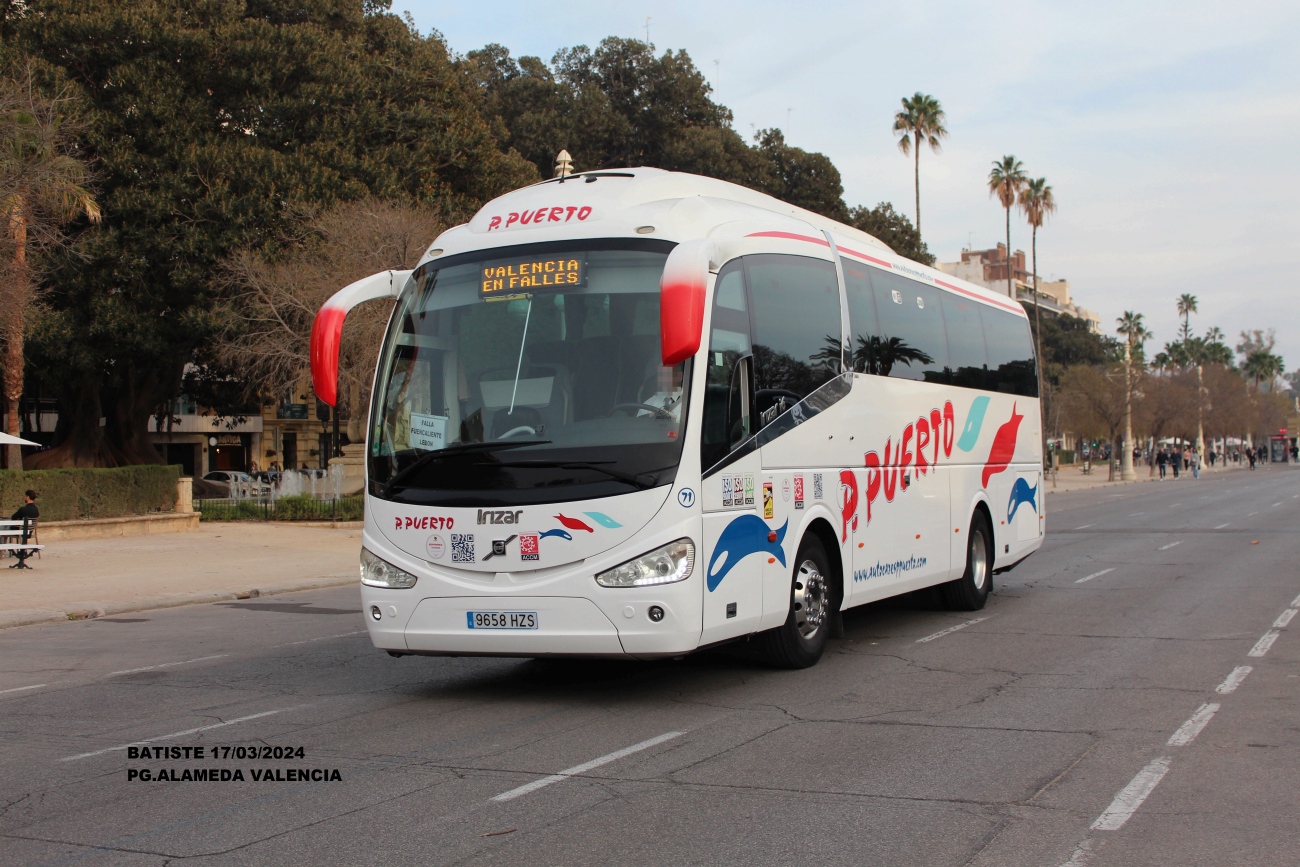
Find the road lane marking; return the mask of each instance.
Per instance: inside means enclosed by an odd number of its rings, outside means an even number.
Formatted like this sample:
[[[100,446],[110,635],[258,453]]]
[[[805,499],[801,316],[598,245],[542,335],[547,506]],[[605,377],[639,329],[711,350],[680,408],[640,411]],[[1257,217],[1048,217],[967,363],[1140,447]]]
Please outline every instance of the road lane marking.
[[[493,797],[490,801],[497,802],[509,801],[555,783],[586,772],[678,737],[686,732],[672,731],[600,757],[549,776],[539,779]]]
[[[161,664],[125,670],[115,671],[104,676],[110,677],[153,670],[178,666],[227,657],[230,654],[219,654],[184,661]]]
[[[1112,802],[1091,826],[1092,830],[1115,831],[1121,829],[1157,786],[1168,771],[1171,758],[1166,756],[1154,759],[1136,775],[1125,788],[1118,793]]]
[[[0,691],[0,695],[2,695],[19,692],[20,692],[39,688],[50,685],[47,683],[38,684],[1,690]]]
[[[1168,740],[1167,745],[1172,746],[1185,746],[1194,741],[1220,708],[1218,703],[1211,704],[1207,703],[1202,705]]]
[[[982,617],[953,626],[938,632],[919,639],[914,643],[922,643],[931,641],[963,629],[969,626],[989,619],[989,617]]]
[[[1293,608],[1285,611],[1281,614],[1273,624],[1273,629],[1278,629],[1285,628],[1291,621],[1296,616],[1297,610]]]
[[[1280,633],[1274,630],[1270,630],[1263,635],[1248,653],[1248,657],[1264,657],[1269,650],[1280,634]]]
[[[1091,846],[1091,841],[1084,839],[1075,850],[1069,861],[1065,862],[1061,867],[1084,867],[1087,863],[1087,857],[1090,852]]]
[[[1281,506],[1282,504],[1281,502],[1277,502],[1271,505],[1274,507]]]
[[[292,646],[354,635],[358,635],[367,632],[367,630],[357,630],[351,632],[332,635],[274,645],[267,649],[276,649],[278,648]]]
[[[1075,581],[1076,584],[1083,583],[1102,576],[1116,570],[1112,567],[1097,572]]]
[[[1230,524],[1228,523],[1224,523],[1213,528],[1213,529],[1217,530],[1225,528],[1229,526]]]
[[[1216,689],[1216,693],[1224,695],[1230,694],[1237,689],[1253,669],[1253,667],[1248,665],[1235,668],[1229,675]]]
[[[1170,504],[1170,508],[1177,507],[1182,505],[1181,501],[1180,503],[1176,503]]]
[[[102,755],[107,753],[126,749],[132,746],[140,746],[164,740],[168,740],[239,723],[266,717],[296,709],[291,707],[254,714],[230,720],[157,736],[147,739],[62,758],[58,761],[67,762]]]
[[[1129,517],[1133,517],[1140,516],[1145,514],[1145,512],[1141,511],[1136,513],[1132,513]]]
[[[1179,540],[1165,545],[1159,548],[1160,551],[1168,550],[1181,544],[1183,540]]]
[[[1292,607],[1300,608],[1300,596],[1297,596],[1295,600],[1292,601],[1291,606]]]
[[[1093,527],[1095,526],[1095,522],[1094,524],[1090,524],[1084,525],[1081,526],[1076,528],[1076,530],[1081,530]]]
[[[1260,513],[1257,511],[1255,512],[1248,513],[1248,517],[1254,516]]]

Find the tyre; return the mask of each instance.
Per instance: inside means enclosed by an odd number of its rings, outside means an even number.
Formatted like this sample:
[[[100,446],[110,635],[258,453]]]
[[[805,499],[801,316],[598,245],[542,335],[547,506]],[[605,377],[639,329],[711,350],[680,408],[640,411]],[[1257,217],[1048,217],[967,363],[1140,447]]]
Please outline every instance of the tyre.
[[[971,611],[982,609],[985,605],[992,587],[993,559],[993,538],[987,519],[982,511],[976,511],[973,516],[968,538],[966,567],[962,577],[939,586],[945,606],[950,610]]]
[[[832,625],[833,587],[828,558],[819,539],[810,535],[802,540],[794,561],[788,614],[784,624],[760,634],[760,652],[765,660],[776,667],[791,669],[807,668],[817,663],[824,652]]]

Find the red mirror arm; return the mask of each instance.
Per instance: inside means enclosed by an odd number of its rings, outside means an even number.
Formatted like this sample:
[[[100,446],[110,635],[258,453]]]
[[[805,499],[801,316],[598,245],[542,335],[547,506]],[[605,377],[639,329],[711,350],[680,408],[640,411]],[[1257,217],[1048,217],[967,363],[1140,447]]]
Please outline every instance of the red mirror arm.
[[[319,310],[313,323],[310,346],[310,356],[313,386],[317,398],[331,406],[336,406],[340,347],[344,322],[350,310],[363,302],[388,297],[397,297],[412,272],[391,270],[380,272],[357,281],[338,291]]]

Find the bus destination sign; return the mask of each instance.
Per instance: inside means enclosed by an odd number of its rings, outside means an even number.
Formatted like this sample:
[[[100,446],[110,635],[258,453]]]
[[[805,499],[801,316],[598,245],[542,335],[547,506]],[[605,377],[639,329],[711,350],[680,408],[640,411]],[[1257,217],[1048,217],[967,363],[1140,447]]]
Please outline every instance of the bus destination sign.
[[[570,256],[551,256],[485,264],[481,270],[481,294],[485,296],[514,295],[532,290],[547,289],[580,288],[586,285],[586,259]]]

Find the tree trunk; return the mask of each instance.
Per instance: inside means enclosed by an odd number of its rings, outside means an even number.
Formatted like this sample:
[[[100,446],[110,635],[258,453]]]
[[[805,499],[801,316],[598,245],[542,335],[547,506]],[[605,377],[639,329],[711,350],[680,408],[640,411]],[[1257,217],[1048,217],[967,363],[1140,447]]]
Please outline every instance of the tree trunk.
[[[14,436],[20,436],[19,412],[24,380],[24,340],[27,279],[26,255],[27,225],[24,198],[19,194],[9,218],[9,232],[15,246],[10,288],[11,303],[5,330],[6,348],[4,391],[7,407],[5,431]],[[21,470],[23,466],[21,447],[15,444],[7,446],[6,458],[8,468]]]
[[[1013,288],[1012,258],[1010,240],[1010,206],[1005,206],[1006,214],[1006,262],[1008,273],[1008,297],[1015,301],[1015,296]]]
[[[68,384],[56,392],[60,408],[59,419],[56,434],[59,444],[51,449],[33,454],[27,461],[28,469],[47,469],[71,467],[109,467],[124,463],[105,435],[106,428],[99,424],[102,412],[99,377],[89,373],[83,373],[78,382]]]
[[[919,240],[921,235],[921,224],[919,198],[919,154],[921,146],[921,141],[919,133],[915,135],[914,172],[914,183],[916,218],[916,228]]]

